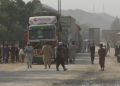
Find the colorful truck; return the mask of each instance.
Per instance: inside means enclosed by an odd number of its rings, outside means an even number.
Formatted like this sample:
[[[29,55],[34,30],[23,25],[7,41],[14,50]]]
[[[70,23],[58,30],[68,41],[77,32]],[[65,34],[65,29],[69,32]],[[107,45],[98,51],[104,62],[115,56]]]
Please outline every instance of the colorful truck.
[[[62,26],[64,24],[67,26],[63,28],[62,31],[66,31],[68,33],[66,33],[68,37],[68,41],[67,39],[68,43],[68,46],[70,49],[72,42],[76,42],[75,35],[76,31],[75,30],[75,25],[76,21],[73,17],[69,16],[62,16],[61,18],[61,22]]]
[[[57,29],[55,24],[57,23],[57,19],[56,16],[38,16],[36,17],[30,17],[29,19],[29,23],[30,25],[28,30],[26,30],[26,36],[27,42],[30,42],[30,45],[33,46],[35,52],[34,55],[33,59],[33,63],[43,63],[42,56],[40,53],[43,46],[44,44],[45,46],[46,42],[50,42],[49,43],[54,52],[54,55],[53,60],[55,57],[55,51],[56,53],[55,49],[55,45],[56,46],[58,41],[57,34]]]

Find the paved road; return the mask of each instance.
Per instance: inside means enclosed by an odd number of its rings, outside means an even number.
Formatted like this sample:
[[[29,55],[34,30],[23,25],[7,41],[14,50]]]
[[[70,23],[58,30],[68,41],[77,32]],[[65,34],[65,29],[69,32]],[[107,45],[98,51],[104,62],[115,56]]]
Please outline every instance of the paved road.
[[[66,66],[68,69],[68,71],[63,71],[62,67],[60,67],[60,70],[62,71],[56,71],[55,66],[56,65],[52,65],[51,69],[44,69],[44,66],[42,65],[38,65],[34,64],[32,69],[27,69],[26,64],[19,63],[11,64],[4,64],[0,65],[0,68],[2,72],[0,74],[0,86],[37,86],[120,86],[120,64],[116,62],[116,57],[113,56],[114,52],[111,53],[110,52],[106,58],[106,62],[105,71],[100,71],[100,68],[98,62],[98,56],[96,52],[96,56],[95,60],[94,65],[91,64],[89,55],[91,54],[87,53],[82,53],[77,55],[77,58],[75,64],[66,65]]]

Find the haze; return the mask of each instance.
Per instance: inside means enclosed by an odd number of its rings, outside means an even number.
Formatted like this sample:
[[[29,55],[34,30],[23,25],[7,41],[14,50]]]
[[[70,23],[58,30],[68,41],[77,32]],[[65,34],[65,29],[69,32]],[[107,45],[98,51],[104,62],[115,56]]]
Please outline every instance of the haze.
[[[100,13],[103,12],[103,1],[104,3],[105,12],[113,16],[118,16],[119,18],[120,14],[120,8],[119,10],[120,6],[120,0],[61,0],[62,2],[62,7],[60,7],[64,10],[73,9],[74,10],[75,9],[79,9],[89,12],[93,12],[93,5],[95,5],[95,11],[96,13]],[[57,10],[58,8],[58,0],[41,0],[42,4],[45,4],[50,6]],[[32,0],[23,0],[26,2],[30,1]]]

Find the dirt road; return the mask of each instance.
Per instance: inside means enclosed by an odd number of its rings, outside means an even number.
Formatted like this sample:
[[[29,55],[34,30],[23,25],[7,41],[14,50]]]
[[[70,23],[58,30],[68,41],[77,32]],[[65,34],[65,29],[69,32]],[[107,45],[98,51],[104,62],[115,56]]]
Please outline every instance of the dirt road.
[[[0,71],[1,69],[0,78],[0,86],[37,86],[120,86],[120,64],[118,63],[117,62],[116,57],[114,57],[114,50],[112,50],[110,54],[109,52],[106,58],[105,69],[105,71],[100,71],[100,69],[98,59],[99,61],[97,51],[96,54],[95,60],[94,64],[91,64],[90,58],[90,54],[88,53],[84,53],[78,54],[76,60],[75,64],[66,65],[66,66],[68,69],[68,71],[63,71],[62,67],[60,65],[60,70],[62,71],[56,71],[55,66],[56,65],[52,65],[51,68],[52,69],[45,69],[43,65],[38,65],[34,64],[32,69],[27,69],[27,67],[25,63],[4,64],[0,64]]]

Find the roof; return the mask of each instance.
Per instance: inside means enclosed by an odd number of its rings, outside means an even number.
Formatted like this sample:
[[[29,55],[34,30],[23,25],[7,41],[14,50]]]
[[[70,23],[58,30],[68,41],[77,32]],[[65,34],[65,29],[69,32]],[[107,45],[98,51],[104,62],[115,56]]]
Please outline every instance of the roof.
[[[55,28],[57,27],[53,24],[44,24],[40,25],[33,25],[29,26],[29,29],[34,30],[38,30],[42,28],[45,29],[50,29]]]

